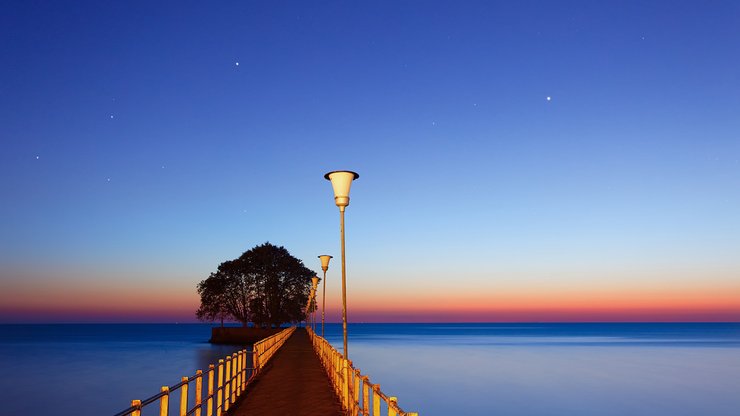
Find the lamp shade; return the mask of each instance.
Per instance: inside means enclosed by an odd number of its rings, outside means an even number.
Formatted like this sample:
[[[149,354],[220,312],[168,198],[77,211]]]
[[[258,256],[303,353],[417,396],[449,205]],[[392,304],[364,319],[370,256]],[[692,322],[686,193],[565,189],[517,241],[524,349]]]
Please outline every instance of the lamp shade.
[[[333,171],[328,173],[324,176],[326,179],[331,181],[335,196],[335,202],[338,207],[342,208],[349,205],[349,198],[350,188],[353,180],[359,178],[359,174],[351,171]]]
[[[319,278],[316,276],[315,275],[312,279],[312,281],[313,289],[315,290],[318,284]]]
[[[324,272],[326,272],[328,270],[330,259],[333,258],[331,255],[321,255],[317,257],[319,257],[321,261],[321,267]]]

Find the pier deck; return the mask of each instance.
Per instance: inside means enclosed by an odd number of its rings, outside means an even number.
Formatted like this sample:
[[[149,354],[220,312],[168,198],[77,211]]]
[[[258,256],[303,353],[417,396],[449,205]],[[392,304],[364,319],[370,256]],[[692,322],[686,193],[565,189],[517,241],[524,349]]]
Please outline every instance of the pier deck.
[[[316,415],[343,415],[341,404],[333,389],[321,363],[314,351],[305,328],[298,328],[274,356],[263,373],[250,386],[244,397],[234,408],[229,410],[229,415],[246,416],[281,415],[301,416]]]

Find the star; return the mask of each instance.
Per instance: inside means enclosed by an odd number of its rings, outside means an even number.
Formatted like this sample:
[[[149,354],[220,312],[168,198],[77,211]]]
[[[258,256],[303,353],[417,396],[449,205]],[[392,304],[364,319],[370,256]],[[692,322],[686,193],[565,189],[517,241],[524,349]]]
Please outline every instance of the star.
[[[39,156],[34,157],[37,159],[35,160],[39,160]]]
[[[111,180],[111,178],[107,178],[107,182],[110,182]]]
[[[114,115],[110,115],[110,119],[113,119],[114,117]]]
[[[237,62],[239,61],[235,62],[235,66],[239,66],[239,62]]]
[[[547,96],[546,99],[547,101],[551,101],[551,97],[549,96]]]

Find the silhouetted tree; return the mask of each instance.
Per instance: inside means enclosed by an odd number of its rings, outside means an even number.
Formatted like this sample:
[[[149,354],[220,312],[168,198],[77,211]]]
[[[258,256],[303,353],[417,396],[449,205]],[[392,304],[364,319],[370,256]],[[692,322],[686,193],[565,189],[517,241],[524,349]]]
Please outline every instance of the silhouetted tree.
[[[212,273],[208,279],[202,281],[198,284],[197,291],[201,298],[201,304],[196,313],[197,319],[205,321],[213,321],[220,319],[222,328],[224,325],[224,319],[230,316],[226,309],[224,299],[226,284],[222,274]]]
[[[257,326],[278,326],[285,322],[300,322],[305,314],[304,308],[307,302],[311,284],[311,278],[316,274],[303,265],[302,261],[294,257],[284,248],[267,243],[255,247],[244,253],[237,259],[220,264],[218,270],[198,285],[198,292],[201,297],[201,305],[196,314],[199,319],[213,321],[219,314],[241,322],[245,325],[250,321]]]

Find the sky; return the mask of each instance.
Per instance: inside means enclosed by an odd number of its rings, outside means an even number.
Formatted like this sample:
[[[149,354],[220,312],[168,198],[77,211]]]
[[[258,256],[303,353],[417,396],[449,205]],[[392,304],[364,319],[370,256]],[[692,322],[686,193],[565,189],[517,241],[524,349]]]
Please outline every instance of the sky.
[[[319,254],[334,255],[327,277],[327,318],[340,320],[339,216],[325,172],[344,169],[359,172],[346,213],[348,316],[349,322],[686,321],[740,321],[740,3],[732,1],[593,1],[169,2],[98,2],[4,1],[0,13],[0,322],[193,322],[199,301],[195,286],[224,262],[265,241],[284,246],[312,270],[320,272]]]

